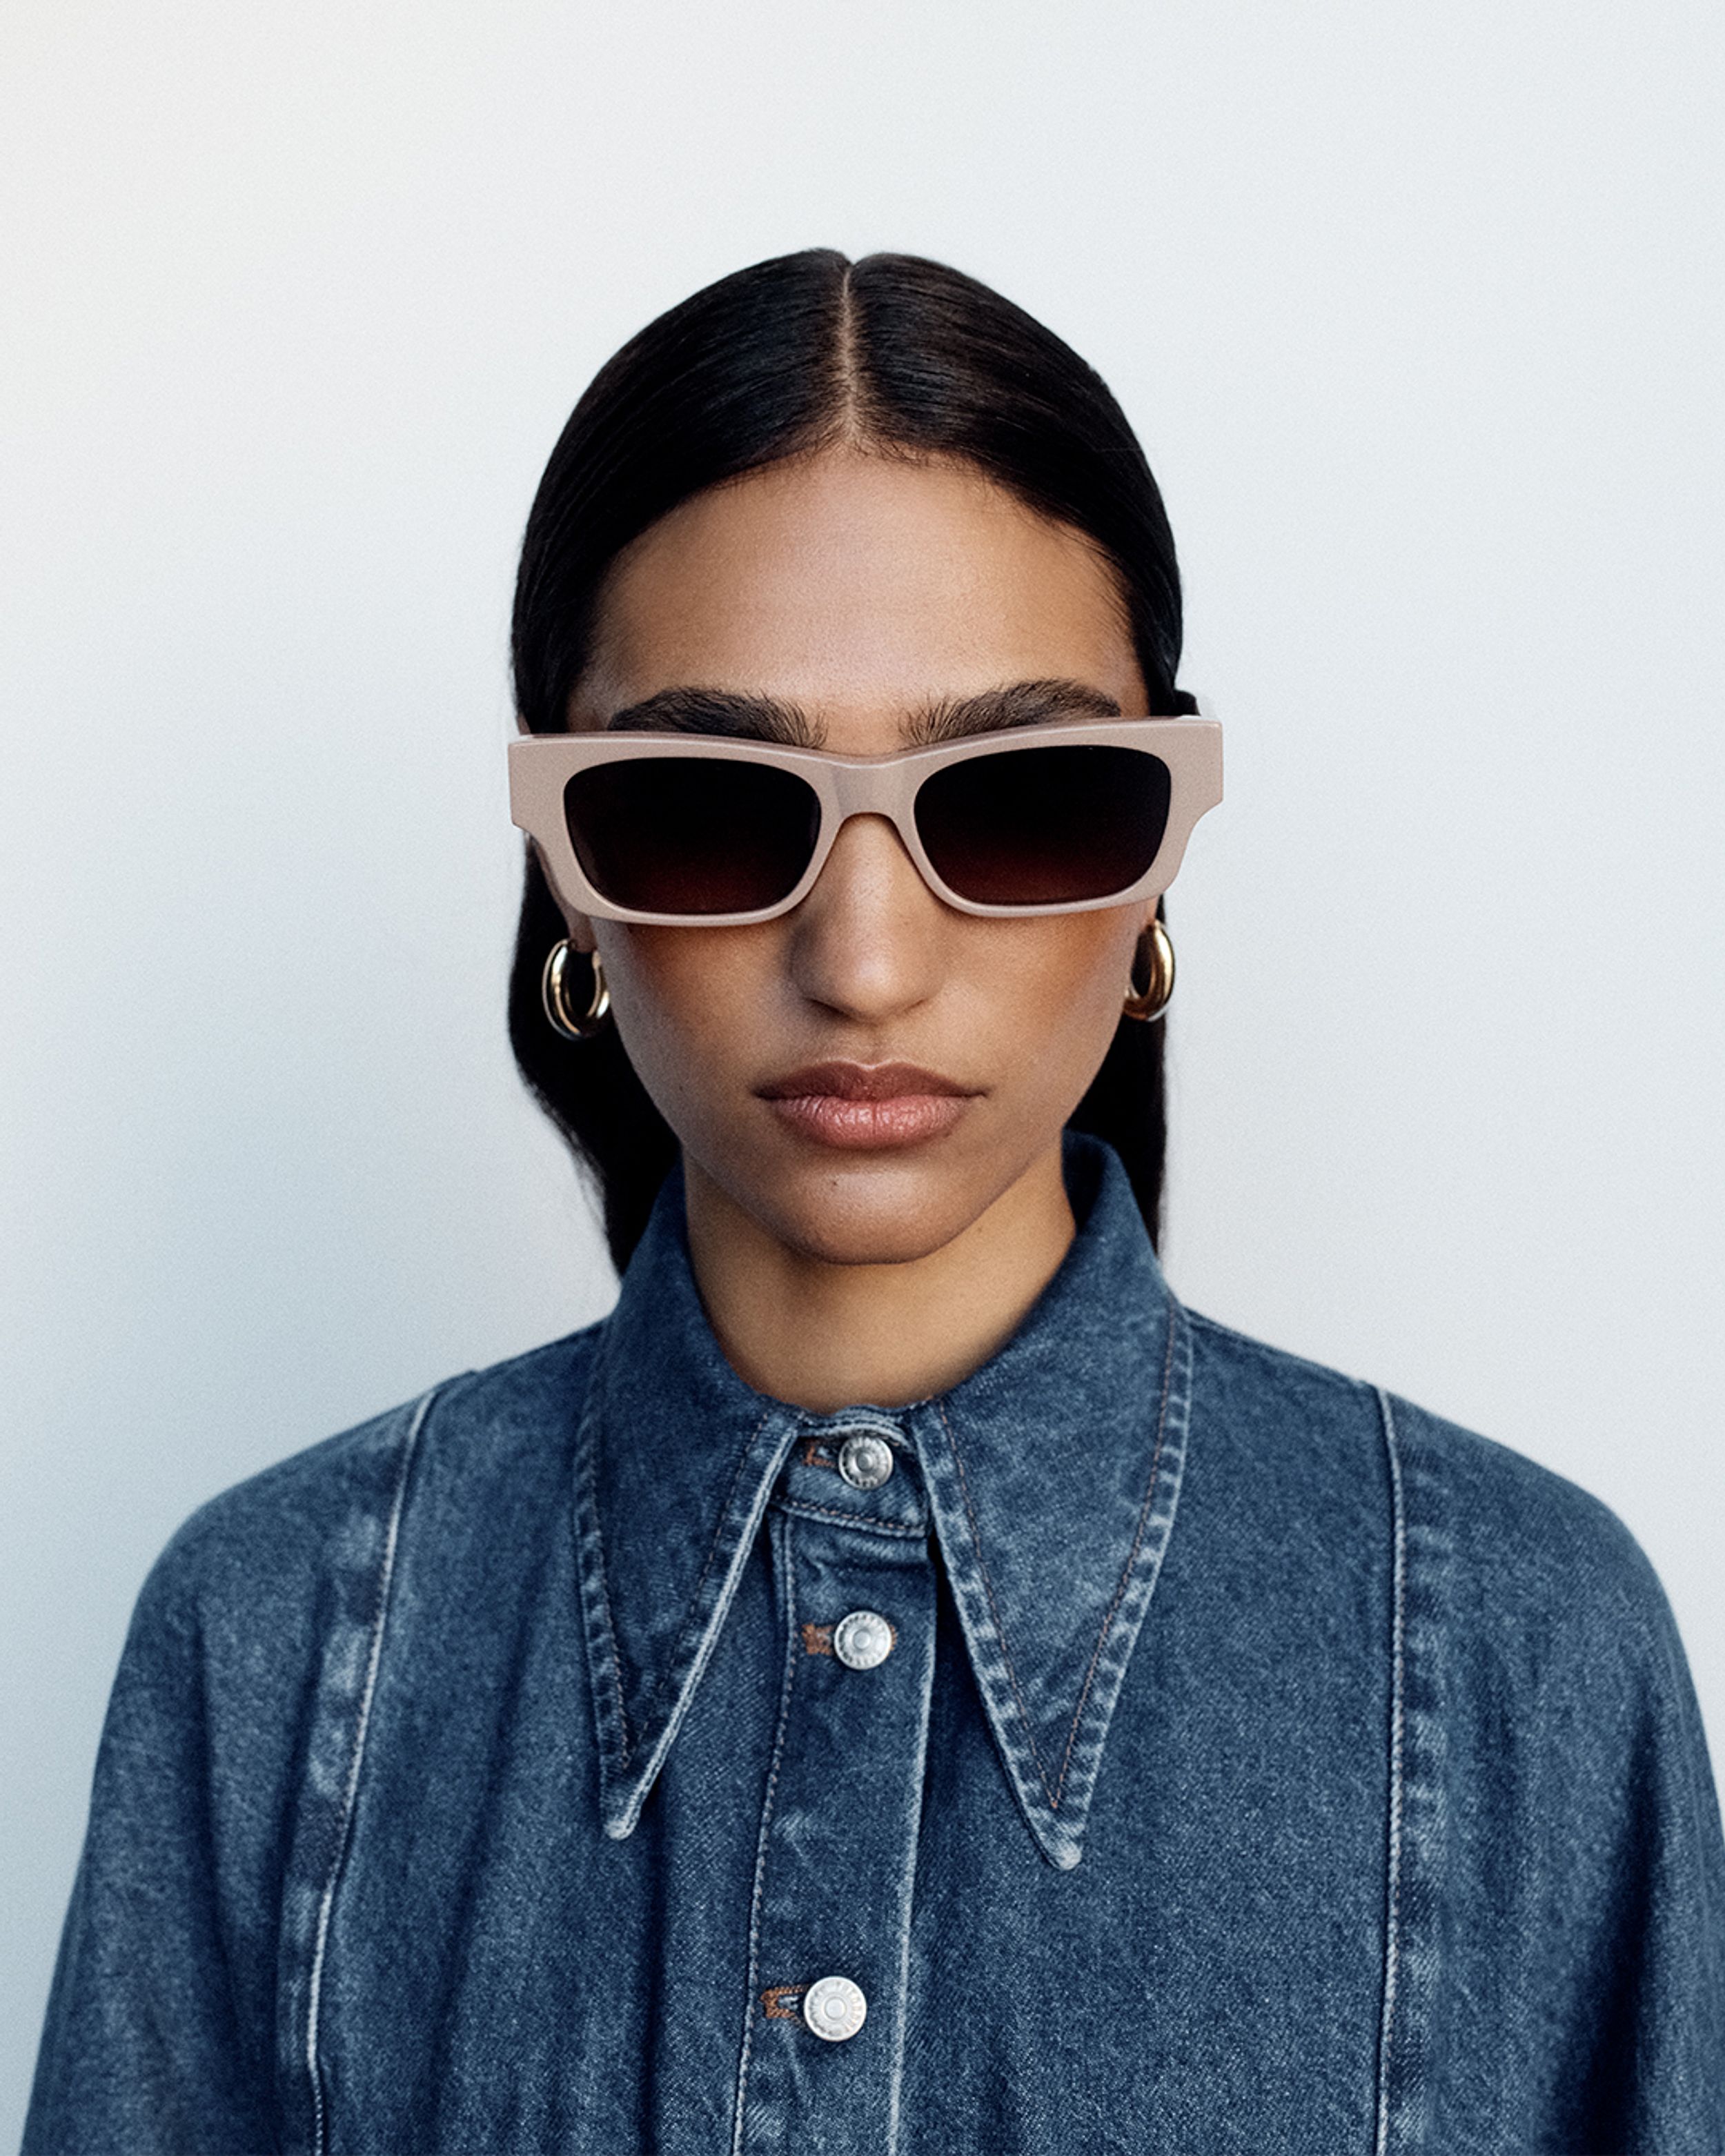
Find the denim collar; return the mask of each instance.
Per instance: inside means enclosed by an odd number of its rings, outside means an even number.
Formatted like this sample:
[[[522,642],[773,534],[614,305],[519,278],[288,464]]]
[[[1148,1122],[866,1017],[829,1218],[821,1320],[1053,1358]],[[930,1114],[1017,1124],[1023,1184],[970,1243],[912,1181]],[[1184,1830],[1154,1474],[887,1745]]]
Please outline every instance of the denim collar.
[[[981,1698],[1013,1792],[1043,1856],[1063,1870],[1076,1863],[1111,1715],[1173,1525],[1183,1467],[1191,1386],[1190,1326],[1165,1282],[1120,1159],[1102,1141],[1068,1132],[1063,1166],[1079,1229],[1064,1260],[1015,1333],[992,1358],[949,1391],[907,1407],[815,1415],[753,1390],[730,1367],[711,1329],[690,1267],[681,1173],[666,1179],[603,1332],[576,1448],[576,1507],[584,1622],[597,1720],[602,1818],[614,1838],[630,1834],[702,1677],[780,1474],[800,1439],[807,1451],[834,1432],[870,1426],[915,1452]]]

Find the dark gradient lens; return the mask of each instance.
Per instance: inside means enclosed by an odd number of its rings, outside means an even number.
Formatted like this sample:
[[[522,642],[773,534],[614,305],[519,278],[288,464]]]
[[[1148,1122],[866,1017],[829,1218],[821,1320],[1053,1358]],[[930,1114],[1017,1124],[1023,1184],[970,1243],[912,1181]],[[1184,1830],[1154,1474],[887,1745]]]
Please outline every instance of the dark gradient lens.
[[[1168,766],[1147,751],[1098,745],[1072,745],[1006,752],[967,758],[936,771],[917,791],[915,812],[918,832],[936,871],[957,895],[977,903],[1004,906],[1066,905],[1111,896],[1136,883],[1153,863],[1166,829],[1171,788]]]
[[[563,793],[566,822],[579,864],[597,891],[610,902],[635,911],[697,916],[757,911],[783,901],[803,875],[812,856],[819,824],[819,798],[804,780],[780,767],[720,757],[641,757],[591,767],[570,778]]]

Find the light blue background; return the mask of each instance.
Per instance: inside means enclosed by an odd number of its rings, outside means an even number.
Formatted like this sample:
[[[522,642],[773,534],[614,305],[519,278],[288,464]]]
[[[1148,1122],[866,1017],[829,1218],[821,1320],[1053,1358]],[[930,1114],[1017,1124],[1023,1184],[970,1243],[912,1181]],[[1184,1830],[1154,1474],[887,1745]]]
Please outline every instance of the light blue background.
[[[544,455],[591,370],[642,320],[726,269],[811,242],[932,252],[998,283],[1096,361],[1138,425],[1168,496],[1189,581],[1190,682],[1229,722],[1230,800],[1198,833],[1170,910],[1180,957],[1169,1270],[1189,1301],[1251,1332],[1389,1383],[1538,1456],[1608,1498],[1646,1544],[1678,1607],[1716,1742],[1725,1744],[1725,1475],[1718,1459],[1725,1380],[1725,747],[1721,640],[1721,12],[1702,0],[1378,6],[922,0],[557,6],[22,0],[0,25],[6,441],[0,496],[4,1204],[0,2138],[16,2132],[111,1666],[143,1571],[177,1520],[213,1490],[424,1385],[596,1316],[611,1292],[586,1207],[513,1080],[501,1011],[519,858],[504,803],[511,552]]]

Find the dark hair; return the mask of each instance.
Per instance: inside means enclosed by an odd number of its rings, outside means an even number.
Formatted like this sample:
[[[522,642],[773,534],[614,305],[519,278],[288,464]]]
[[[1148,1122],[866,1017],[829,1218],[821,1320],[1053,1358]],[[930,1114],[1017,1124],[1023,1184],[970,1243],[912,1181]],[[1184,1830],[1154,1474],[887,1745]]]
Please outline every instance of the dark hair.
[[[1121,408],[1096,372],[1034,318],[973,279],[924,258],[879,253],[853,263],[835,251],[813,249],[762,262],[710,285],[650,323],[604,365],[577,405],[551,456],[526,521],[512,619],[517,711],[532,732],[563,731],[569,695],[587,665],[601,583],[615,556],[661,516],[711,485],[837,441],[967,459],[1034,509],[1086,533],[1117,568],[1153,715],[1176,715],[1195,707],[1173,685],[1182,637],[1180,589],[1172,536],[1155,480]],[[609,1251],[620,1270],[639,1240],[660,1183],[678,1158],[677,1143],[633,1069],[614,1026],[577,1044],[553,1033],[541,1008],[541,968],[566,926],[530,849],[509,1000],[510,1038],[521,1075],[600,1191]],[[1164,1156],[1163,1024],[1124,1020],[1070,1124],[1111,1142],[1125,1164],[1153,1239],[1158,1229]]]

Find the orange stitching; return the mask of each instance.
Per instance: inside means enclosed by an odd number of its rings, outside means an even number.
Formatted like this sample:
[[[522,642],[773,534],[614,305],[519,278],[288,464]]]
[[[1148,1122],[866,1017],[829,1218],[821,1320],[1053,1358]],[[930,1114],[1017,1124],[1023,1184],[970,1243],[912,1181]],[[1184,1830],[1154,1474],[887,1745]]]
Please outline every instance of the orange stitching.
[[[832,1640],[834,1626],[806,1622],[800,1627],[805,1652],[810,1655],[830,1656],[833,1652]]]
[[[782,2003],[787,1999],[799,2000],[809,1988],[806,1984],[768,1987],[760,1994],[766,2019],[801,2019],[798,2009],[794,2005],[788,2006]]]

